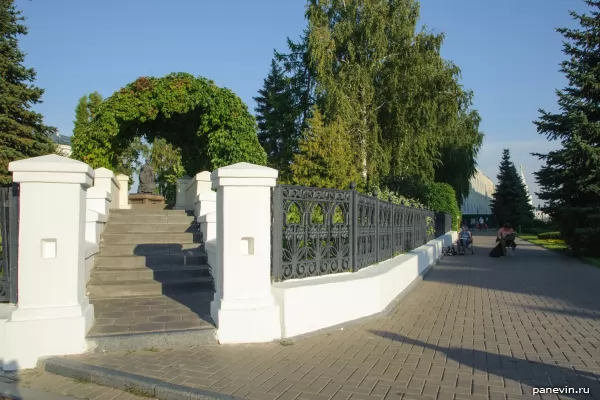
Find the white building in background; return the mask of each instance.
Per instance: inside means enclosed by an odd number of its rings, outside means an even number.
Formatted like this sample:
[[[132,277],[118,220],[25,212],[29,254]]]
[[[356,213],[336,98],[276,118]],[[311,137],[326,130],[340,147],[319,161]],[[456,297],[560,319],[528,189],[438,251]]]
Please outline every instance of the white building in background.
[[[57,146],[59,151],[63,156],[70,157],[71,153],[72,153],[71,144],[71,138],[70,136],[60,135],[57,130],[57,134],[52,136],[52,139]]]
[[[468,197],[464,201],[461,208],[462,215],[463,214],[491,215],[490,202],[492,200],[492,196],[495,191],[495,186],[491,179],[485,175],[478,169],[476,169],[476,174],[470,179],[470,189]]]

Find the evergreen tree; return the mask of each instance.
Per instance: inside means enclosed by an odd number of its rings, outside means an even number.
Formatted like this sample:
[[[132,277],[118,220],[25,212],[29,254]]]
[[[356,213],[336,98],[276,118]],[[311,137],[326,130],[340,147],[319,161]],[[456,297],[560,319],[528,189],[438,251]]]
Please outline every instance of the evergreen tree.
[[[25,55],[18,47],[18,36],[28,34],[27,27],[21,23],[25,20],[14,4],[14,0],[0,0],[0,171],[0,185],[8,185],[12,180],[12,176],[8,170],[8,164],[13,161],[26,158],[39,156],[56,152],[56,147],[50,137],[57,129],[43,125],[43,116],[31,110],[32,105],[40,103],[44,90],[33,85],[36,75],[33,69],[25,67],[23,63]]]
[[[287,38],[288,52],[284,53],[275,52],[275,58],[283,66],[286,73],[289,74],[291,93],[298,118],[297,123],[297,127],[299,134],[307,128],[312,109],[315,104],[315,96],[314,91],[316,82],[314,69],[313,69],[309,60],[310,54],[308,50],[308,34],[305,30],[299,41],[295,42]]]
[[[565,38],[562,51],[570,58],[561,64],[561,71],[567,78],[568,84],[565,89],[557,91],[560,113],[550,113],[540,109],[541,116],[536,122],[538,133],[545,135],[550,140],[561,140],[561,149],[545,154],[533,153],[546,163],[535,175],[541,189],[538,196],[547,203],[544,209],[560,227],[561,234],[574,252],[600,255],[600,162],[600,63],[600,1],[586,0],[586,4],[591,8],[590,14],[569,13],[581,24],[579,29],[557,29]]]
[[[88,96],[81,97],[76,108],[76,117],[74,124],[73,136],[76,137],[86,132],[90,129],[91,121],[97,114],[103,100],[101,95],[97,92],[94,92]]]
[[[297,149],[299,137],[296,122],[300,113],[295,106],[289,78],[286,77],[282,69],[276,60],[272,60],[270,70],[262,88],[254,99],[258,103],[255,109],[258,126],[258,140],[267,153],[269,167],[280,170],[280,179],[286,181],[289,177],[289,169],[294,153]]]
[[[351,182],[360,182],[360,171],[355,162],[354,147],[342,121],[339,118],[327,125],[318,110],[313,110],[312,116],[308,121],[308,126],[299,144],[300,152],[294,156],[294,161],[291,167],[294,183],[303,186],[312,186],[324,188],[347,189]]]
[[[516,229],[521,225],[526,223],[533,219],[533,209],[529,202],[527,192],[524,184],[517,172],[516,168],[510,157],[510,150],[504,149],[498,176],[497,174],[498,183],[490,205],[492,213],[497,219],[500,224],[508,222]]]

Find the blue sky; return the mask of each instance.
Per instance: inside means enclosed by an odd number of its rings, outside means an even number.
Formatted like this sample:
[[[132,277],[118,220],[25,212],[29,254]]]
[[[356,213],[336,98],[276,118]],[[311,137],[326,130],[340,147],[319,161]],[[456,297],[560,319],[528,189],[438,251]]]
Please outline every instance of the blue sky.
[[[303,0],[212,1],[190,0],[174,0],[167,2],[143,0],[16,0],[27,19],[30,34],[21,38],[21,47],[27,54],[26,63],[39,73],[36,84],[45,89],[44,103],[35,108],[44,115],[46,124],[58,127],[62,134],[71,134],[77,101],[83,95],[96,90],[106,97],[140,76],[163,76],[171,72],[187,72],[214,80],[218,85],[230,88],[242,98],[253,112],[255,95],[267,73],[274,49],[285,50],[286,37],[298,38],[305,26]],[[575,26],[567,10],[585,11],[587,6],[581,0],[421,0],[421,23],[447,36],[442,56],[455,62],[463,70],[463,84],[475,92],[475,105],[483,119],[481,128],[487,136],[478,161],[481,170],[495,181],[502,148],[510,148],[515,164],[524,166],[528,183],[533,192],[537,189],[532,174],[541,165],[529,152],[546,152],[558,146],[538,135],[532,122],[538,117],[538,108],[556,111],[555,89],[563,87],[566,83],[557,66],[564,58],[561,49],[562,37],[554,31],[556,27]]]

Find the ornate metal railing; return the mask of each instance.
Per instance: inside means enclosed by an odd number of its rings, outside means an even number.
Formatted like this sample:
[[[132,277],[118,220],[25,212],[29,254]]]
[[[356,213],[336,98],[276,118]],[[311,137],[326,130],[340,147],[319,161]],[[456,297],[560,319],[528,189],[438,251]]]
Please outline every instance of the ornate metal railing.
[[[355,190],[336,190],[284,185],[278,185],[273,189],[272,202],[272,274],[274,281],[281,281],[346,272],[356,272],[363,268],[391,258],[420,246],[450,230],[451,219],[449,215],[436,213],[431,210],[400,205],[381,200],[376,197],[359,193]]]
[[[1,240],[0,249],[0,302],[9,302],[15,304],[17,303],[17,265],[18,249],[19,217],[19,184],[14,184],[9,187],[0,187],[0,236]]]

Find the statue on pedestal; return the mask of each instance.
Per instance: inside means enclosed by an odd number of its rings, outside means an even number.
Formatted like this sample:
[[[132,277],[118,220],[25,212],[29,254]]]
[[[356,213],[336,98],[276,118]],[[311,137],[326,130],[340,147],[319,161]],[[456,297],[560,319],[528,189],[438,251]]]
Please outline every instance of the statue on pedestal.
[[[151,166],[147,162],[140,168],[139,180],[138,193],[143,194],[154,194],[156,186],[154,172]]]

